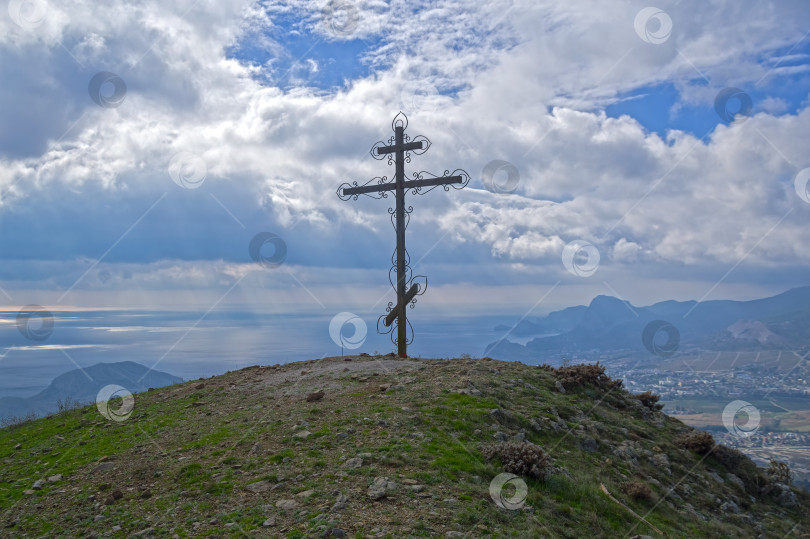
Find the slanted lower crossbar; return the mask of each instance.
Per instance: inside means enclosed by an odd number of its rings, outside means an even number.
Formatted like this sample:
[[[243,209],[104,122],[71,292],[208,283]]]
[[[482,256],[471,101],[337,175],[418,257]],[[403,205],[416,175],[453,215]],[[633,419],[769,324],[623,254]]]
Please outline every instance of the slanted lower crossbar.
[[[402,304],[398,304],[386,317],[384,321],[385,326],[388,327],[392,324],[395,319],[399,316],[400,310],[405,308],[410,301],[416,296],[419,291],[419,285],[416,283],[414,283],[405,295],[404,299]]]

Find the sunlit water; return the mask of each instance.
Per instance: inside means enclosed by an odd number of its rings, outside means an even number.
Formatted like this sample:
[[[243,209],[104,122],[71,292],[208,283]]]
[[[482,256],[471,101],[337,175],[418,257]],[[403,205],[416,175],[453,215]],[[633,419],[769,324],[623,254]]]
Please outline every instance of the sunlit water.
[[[342,349],[330,336],[331,316],[312,316],[274,315],[238,312],[191,313],[187,312],[141,312],[96,311],[54,313],[53,332],[43,341],[28,340],[19,332],[15,321],[16,313],[0,313],[0,355],[5,354],[0,361],[0,396],[30,396],[45,388],[54,377],[70,370],[103,362],[133,361],[189,380],[218,374],[256,364],[272,364],[340,355]],[[505,332],[493,330],[498,324],[511,324],[515,318],[499,316],[432,319],[424,316],[414,316],[412,322],[416,335],[408,355],[428,357],[457,357],[463,354],[482,356],[486,345],[503,337]],[[395,351],[389,335],[377,335],[376,319],[362,318],[367,328],[367,334],[360,347],[351,348],[355,331],[353,324],[345,324],[336,339],[349,345],[342,352],[349,354],[378,352],[383,354]]]

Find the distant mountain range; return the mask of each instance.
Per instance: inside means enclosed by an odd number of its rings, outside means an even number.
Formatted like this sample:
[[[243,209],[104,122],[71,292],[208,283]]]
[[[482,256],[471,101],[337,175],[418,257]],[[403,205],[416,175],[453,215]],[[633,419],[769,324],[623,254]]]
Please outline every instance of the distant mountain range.
[[[697,348],[708,350],[810,349],[810,286],[792,289],[773,297],[748,301],[715,300],[702,302],[669,300],[640,308],[611,296],[597,296],[586,306],[568,307],[535,321],[521,321],[504,339],[487,345],[485,355],[496,358],[536,362],[549,354],[586,353],[595,355],[620,351],[646,353],[665,357]],[[536,336],[524,345],[509,341],[510,336],[525,338]],[[506,336],[510,328],[499,326]]]
[[[109,385],[117,385],[123,387],[131,393],[145,392],[150,388],[157,388],[182,382],[182,378],[160,371],[150,370],[143,365],[130,361],[112,363],[100,363],[86,368],[72,370],[55,378],[46,389],[29,398],[11,397],[0,398],[0,418],[20,417],[33,413],[39,416],[56,412],[60,401],[64,403],[69,400],[84,404],[95,402],[97,396],[100,390]]]

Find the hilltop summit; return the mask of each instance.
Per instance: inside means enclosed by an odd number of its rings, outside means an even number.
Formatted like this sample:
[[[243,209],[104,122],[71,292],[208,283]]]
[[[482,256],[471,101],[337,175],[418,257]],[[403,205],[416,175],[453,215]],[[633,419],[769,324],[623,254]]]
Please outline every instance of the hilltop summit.
[[[192,537],[243,535],[274,537],[632,537],[636,535],[706,537],[778,537],[810,534],[810,498],[789,485],[783,469],[758,469],[742,453],[714,444],[710,434],[697,431],[658,410],[654,395],[632,396],[598,366],[540,367],[488,359],[407,359],[366,355],[251,368],[134,395],[135,405],[131,415],[105,419],[94,406],[58,414],[0,431],[0,502],[3,533],[26,538],[46,535]]]

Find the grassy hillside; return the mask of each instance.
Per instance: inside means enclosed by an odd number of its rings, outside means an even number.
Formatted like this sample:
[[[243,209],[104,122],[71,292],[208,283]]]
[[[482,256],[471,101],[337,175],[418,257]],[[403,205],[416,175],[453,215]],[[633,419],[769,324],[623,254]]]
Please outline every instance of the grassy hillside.
[[[686,425],[661,413],[587,369],[564,371],[485,359],[436,360],[359,356],[252,368],[135,395],[134,412],[121,422],[104,418],[94,405],[0,430],[0,535],[18,537],[245,536],[292,537],[485,537],[502,535],[548,537],[786,537],[810,537],[810,502],[807,495],[778,484],[736,452],[705,448]],[[490,482],[503,471],[509,449],[516,446],[525,460],[527,498],[514,510],[500,508],[490,495]],[[514,487],[506,486],[502,495],[513,500]]]

